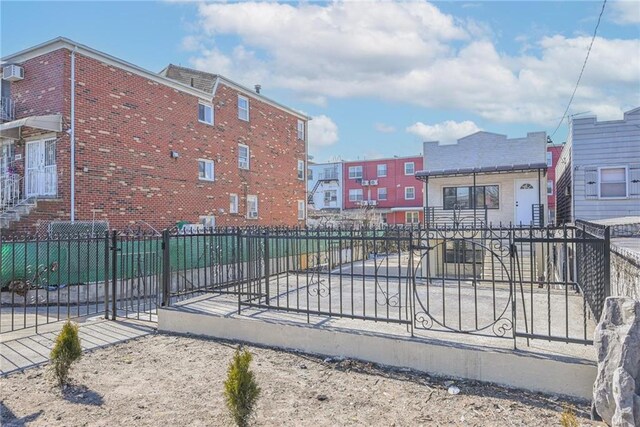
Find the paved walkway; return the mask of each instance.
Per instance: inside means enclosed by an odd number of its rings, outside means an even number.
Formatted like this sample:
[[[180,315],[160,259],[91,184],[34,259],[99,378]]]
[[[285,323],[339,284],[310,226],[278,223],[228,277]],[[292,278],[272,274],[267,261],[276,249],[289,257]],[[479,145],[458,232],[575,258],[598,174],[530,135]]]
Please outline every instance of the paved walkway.
[[[33,328],[9,333],[0,334],[0,376],[40,365],[48,362],[50,352],[56,337],[64,322],[57,322],[52,324],[40,326],[38,335]],[[116,321],[109,321],[99,317],[90,317],[76,320],[80,327],[80,337],[82,346],[85,351],[92,350],[154,333],[156,329],[156,323],[124,319]]]

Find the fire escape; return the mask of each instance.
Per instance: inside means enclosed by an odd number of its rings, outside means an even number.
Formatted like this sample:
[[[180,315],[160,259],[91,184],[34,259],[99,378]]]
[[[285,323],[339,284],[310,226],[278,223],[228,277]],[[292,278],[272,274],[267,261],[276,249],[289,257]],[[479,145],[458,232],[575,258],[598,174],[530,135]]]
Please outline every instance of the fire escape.
[[[337,184],[339,184],[338,166],[334,166],[329,168],[325,168],[319,175],[317,180],[313,188],[308,195],[308,205],[314,205],[314,197],[315,193],[321,185],[328,184],[334,182]]]

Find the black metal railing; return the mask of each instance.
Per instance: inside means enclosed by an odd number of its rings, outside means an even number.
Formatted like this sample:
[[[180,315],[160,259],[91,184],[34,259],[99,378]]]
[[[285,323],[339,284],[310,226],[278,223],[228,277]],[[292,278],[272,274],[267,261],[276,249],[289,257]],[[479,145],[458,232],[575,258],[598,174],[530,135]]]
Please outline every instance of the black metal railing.
[[[446,209],[441,206],[429,206],[425,208],[425,222],[428,227],[435,228],[446,226],[458,226],[487,227],[489,223],[488,216],[488,210],[486,206],[481,208],[472,209],[464,208],[459,205],[455,205],[452,209]]]
[[[305,317],[340,318],[403,324],[412,334],[423,329],[511,338],[536,339],[587,344],[592,341],[592,330],[601,313],[604,298],[609,295],[609,229],[584,223],[576,226],[546,227],[421,225],[368,228],[291,228],[273,227],[184,229],[90,233],[3,237],[1,242],[0,275],[2,291],[0,330],[4,332],[87,315],[104,314],[106,318],[131,317],[154,321],[158,306],[170,306],[204,294],[236,304],[238,312],[255,309],[297,313]]]
[[[8,97],[0,97],[0,121],[11,121],[15,119],[15,104],[14,100]]]

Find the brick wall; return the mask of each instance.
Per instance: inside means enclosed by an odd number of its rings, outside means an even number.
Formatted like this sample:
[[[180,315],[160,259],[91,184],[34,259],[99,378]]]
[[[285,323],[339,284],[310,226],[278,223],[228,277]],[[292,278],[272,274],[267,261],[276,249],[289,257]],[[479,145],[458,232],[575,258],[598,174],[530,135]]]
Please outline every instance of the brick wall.
[[[296,138],[297,117],[254,98],[250,98],[250,122],[239,120],[237,112],[237,91],[223,84],[219,85],[213,104],[216,118],[213,126],[198,122],[198,97],[76,53],[76,220],[107,219],[113,229],[144,221],[156,228],[170,227],[179,221],[198,222],[200,215],[215,215],[217,225],[298,225],[297,200],[305,200],[305,181],[297,178],[297,161],[305,159],[305,142]],[[68,92],[70,51],[62,49],[25,62],[25,80],[12,85],[12,95],[18,98],[18,117],[62,111],[66,130],[70,122]],[[58,147],[58,203],[39,203],[38,210],[15,227],[31,227],[38,218],[69,218],[69,138],[62,133]],[[214,160],[215,182],[198,180],[198,159]],[[251,152],[250,171],[238,169],[238,143],[249,145]],[[246,219],[246,195],[258,195],[259,219]],[[239,214],[229,214],[229,193],[239,195]],[[171,149],[179,153],[179,159],[170,158]]]

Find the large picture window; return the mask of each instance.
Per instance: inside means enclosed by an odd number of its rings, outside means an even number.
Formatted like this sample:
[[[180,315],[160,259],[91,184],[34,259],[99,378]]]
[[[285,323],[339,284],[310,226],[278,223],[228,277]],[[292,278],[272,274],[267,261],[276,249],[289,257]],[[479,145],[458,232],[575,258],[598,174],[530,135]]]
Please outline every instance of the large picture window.
[[[457,208],[462,209],[477,209],[484,209],[485,205],[489,209],[499,209],[499,185],[489,185],[485,186],[476,186],[474,192],[474,187],[464,186],[466,187],[443,187],[443,209],[450,210]]]

